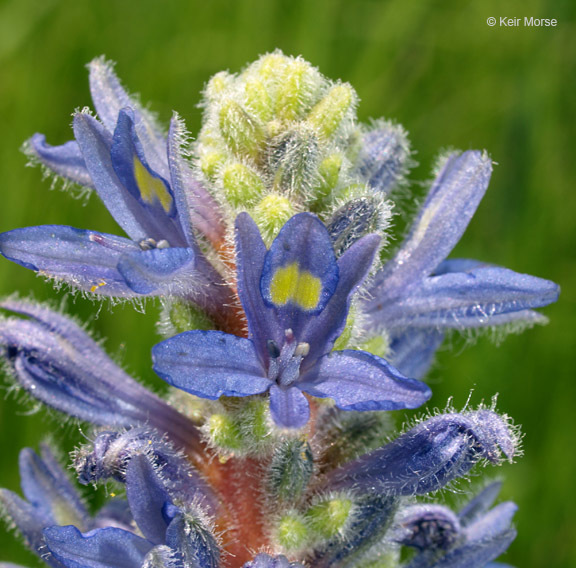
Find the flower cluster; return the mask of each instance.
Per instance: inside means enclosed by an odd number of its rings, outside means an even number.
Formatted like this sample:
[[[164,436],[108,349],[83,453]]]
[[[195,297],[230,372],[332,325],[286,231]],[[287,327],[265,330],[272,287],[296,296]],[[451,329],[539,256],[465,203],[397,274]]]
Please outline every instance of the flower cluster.
[[[493,482],[455,511],[426,497],[457,483],[480,464],[497,465],[518,455],[520,433],[493,405],[430,414],[395,434],[390,410],[420,408],[433,394],[423,379],[447,331],[546,321],[535,309],[557,300],[558,287],[552,282],[473,260],[448,258],[487,189],[492,165],[486,153],[471,151],[444,156],[407,236],[393,254],[387,253],[386,236],[396,189],[406,187],[411,154],[404,129],[384,120],[361,126],[356,119],[357,96],[350,85],[328,80],[306,61],[277,52],[263,56],[237,76],[221,72],[208,83],[204,95],[204,124],[196,142],[190,143],[181,118],[174,114],[167,134],[120,84],[109,62],[99,58],[90,64],[90,85],[97,116],[85,111],[74,114],[74,141],[51,147],[39,133],[26,146],[30,156],[54,174],[97,193],[127,237],[61,225],[21,228],[0,234],[0,254],[22,266],[89,295],[126,299],[160,297],[163,340],[152,349],[153,370],[172,387],[165,398],[152,393],[121,369],[76,321],[49,307],[14,297],[0,301],[0,353],[15,384],[49,407],[93,425],[88,441],[71,454],[80,485],[112,484],[115,495],[93,514],[48,445],[21,451],[22,496],[0,489],[4,514],[33,552],[52,568],[287,568],[312,567],[469,568],[489,566],[514,540],[514,503],[494,504],[500,485]]]

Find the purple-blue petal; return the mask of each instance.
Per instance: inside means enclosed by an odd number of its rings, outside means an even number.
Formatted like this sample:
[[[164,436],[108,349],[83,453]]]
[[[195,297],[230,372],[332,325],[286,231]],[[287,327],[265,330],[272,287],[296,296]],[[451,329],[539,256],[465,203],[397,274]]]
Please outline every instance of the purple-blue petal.
[[[77,523],[87,527],[89,520],[88,512],[82,502],[79,494],[68,478],[65,472],[59,465],[49,449],[45,444],[42,448],[41,457],[28,447],[20,451],[19,464],[22,491],[28,502],[32,505],[39,515],[53,518],[55,524],[64,517],[68,519],[75,519]]]
[[[135,295],[118,271],[116,265],[122,254],[138,251],[138,246],[128,239],[112,235],[58,225],[47,225],[13,230],[0,235],[0,253],[7,258],[27,268],[44,274],[50,277],[67,282],[83,290],[107,296],[129,297]]]
[[[266,305],[275,309],[279,315],[283,329],[292,329],[298,337],[297,329],[301,327],[300,322],[302,318],[308,319],[311,315],[318,315],[324,308],[336,289],[338,283],[339,271],[331,239],[323,223],[315,216],[309,213],[301,213],[294,216],[284,225],[275,239],[265,257],[260,284],[260,290]],[[320,291],[315,305],[304,307],[291,297],[281,303],[273,297],[271,286],[279,271],[295,265],[299,274],[307,273],[320,281]]]
[[[468,151],[460,155],[454,154],[449,157],[433,184],[409,235],[396,254],[375,277],[372,286],[373,294],[378,297],[386,294],[393,296],[400,293],[403,288],[420,280],[431,273],[448,255],[459,240],[487,189],[492,168],[490,158],[478,151]]]
[[[310,347],[309,353],[303,364],[303,371],[307,369],[307,365],[313,365],[316,359],[329,352],[344,329],[353,294],[365,279],[373,263],[380,241],[380,237],[373,234],[364,237],[356,242],[338,259],[339,277],[337,288],[323,311],[317,316],[307,318],[300,329],[294,329],[295,334],[299,341],[308,343]]]
[[[167,526],[172,519],[168,514],[171,503],[170,497],[161,479],[145,454],[133,455],[126,468],[126,492],[131,511],[136,524],[144,537],[155,544],[161,544],[165,542]]]
[[[444,334],[434,328],[430,329],[415,329],[411,328],[392,337],[390,343],[390,352],[387,358],[401,373],[407,376],[419,379],[425,376],[433,362],[436,351],[442,343],[444,339]]]
[[[497,481],[488,485],[472,499],[459,511],[458,515],[463,526],[467,526],[481,517],[494,503],[501,489],[502,483]]]
[[[392,410],[419,407],[430,398],[431,392],[428,386],[419,381],[405,377],[383,359],[363,351],[345,350],[330,353],[318,360],[317,365],[303,376],[297,386],[312,396],[333,398],[336,406],[343,410]]]
[[[249,336],[254,344],[264,365],[268,360],[268,354],[265,348],[267,340],[273,340],[280,346],[284,339],[284,330],[277,321],[275,310],[266,304],[260,291],[260,282],[267,250],[257,226],[247,213],[240,213],[236,220],[236,257],[238,294],[247,318]]]
[[[187,392],[203,398],[216,399],[222,396],[245,396],[263,393],[270,387],[271,382],[267,377],[251,340],[216,331],[188,331],[166,340],[156,345],[152,350],[155,371],[159,376],[170,384]]]
[[[13,524],[17,529],[31,549],[38,553],[42,550],[44,544],[43,537],[43,529],[48,526],[55,524],[53,516],[44,510],[38,510],[11,491],[4,489],[0,489],[0,505],[5,515]]]
[[[390,443],[328,473],[326,490],[355,489],[361,492],[381,491],[398,495],[420,495],[440,489],[453,480],[468,473],[478,460],[484,458],[493,463],[499,463],[503,454],[508,460],[514,456],[516,441],[505,419],[488,410],[439,415],[422,422]]]
[[[270,387],[270,412],[275,423],[282,428],[301,428],[307,424],[310,414],[309,403],[305,396],[298,388],[294,387],[282,388],[275,384]]]
[[[131,239],[138,242],[149,237],[154,238],[163,238],[156,235],[150,235],[142,223],[142,207],[140,201],[125,188],[115,172],[111,158],[112,134],[105,130],[99,122],[89,115],[84,113],[75,114],[73,123],[75,136],[82,153],[96,191],[106,207],[118,224]]]
[[[190,248],[171,248],[140,250],[122,255],[117,265],[118,271],[132,290],[138,294],[147,295],[176,294],[185,295],[188,290],[196,284],[194,277],[196,270],[196,253]]]
[[[167,179],[161,176],[150,167],[141,143],[136,134],[134,122],[134,113],[130,108],[121,110],[114,133],[110,153],[113,168],[123,186],[136,201],[140,208],[136,213],[140,224],[146,233],[147,237],[157,240],[165,240],[172,246],[176,247],[189,245],[181,228],[173,192]]]
[[[44,529],[44,536],[46,543],[46,549],[66,568],[141,568],[143,562],[146,555],[154,546],[151,542],[130,532],[115,528],[97,529],[83,535],[75,526],[55,526]]]
[[[89,173],[86,167],[84,159],[76,141],[71,141],[59,146],[52,146],[46,143],[44,134],[36,134],[29,140],[26,150],[40,161],[40,163],[64,178],[85,187],[94,187]]]
[[[460,329],[491,326],[494,315],[499,317],[499,323],[506,314],[509,321],[516,321],[518,313],[533,308],[544,306],[558,299],[559,287],[550,281],[524,274],[520,274],[504,268],[484,266],[465,272],[452,272],[426,278],[406,291],[402,297],[377,303],[378,297],[371,304],[370,317],[375,320],[384,322],[387,329],[402,329],[408,327],[447,329],[451,328]]]
[[[167,176],[167,169],[165,149],[165,137],[160,126],[152,114],[143,108],[134,97],[130,96],[122,86],[113,69],[113,64],[100,57],[92,61],[89,65],[90,74],[89,75],[91,95],[98,115],[108,131],[113,132],[121,109],[129,106],[133,109],[135,117],[136,131],[143,144],[147,156],[153,169],[162,175]]]
[[[204,235],[215,245],[224,241],[226,234],[226,230],[218,203],[194,174],[190,165],[183,155],[185,151],[183,148],[186,142],[187,135],[182,121],[175,113],[171,119],[167,145],[167,152],[172,189],[182,229],[190,246],[195,242],[192,227]]]

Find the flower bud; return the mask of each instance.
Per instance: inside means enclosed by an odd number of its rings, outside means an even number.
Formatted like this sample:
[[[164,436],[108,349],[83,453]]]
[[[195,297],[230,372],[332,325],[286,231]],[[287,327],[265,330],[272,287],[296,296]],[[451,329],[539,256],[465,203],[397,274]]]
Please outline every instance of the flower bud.
[[[311,448],[307,442],[297,439],[286,439],[275,450],[271,462],[268,477],[268,482],[272,495],[283,500],[291,499],[296,500],[300,497],[306,488],[314,470],[314,462]]]
[[[351,515],[353,503],[351,499],[343,497],[324,500],[319,501],[307,510],[305,515],[311,529],[321,537],[326,539],[333,538],[344,533],[344,529],[349,521]]]
[[[406,132],[402,127],[388,122],[379,122],[362,136],[360,151],[356,161],[359,172],[373,190],[388,194],[403,182],[405,175],[410,164],[410,150]]]
[[[331,88],[325,96],[312,109],[307,119],[308,124],[314,127],[321,136],[325,138],[329,138],[336,134],[341,126],[345,123],[347,118],[352,118],[352,114],[357,100],[357,96],[353,88],[348,84],[337,84]]]
[[[383,492],[394,495],[420,495],[440,489],[453,480],[466,474],[482,457],[494,464],[500,464],[502,454],[510,461],[516,452],[517,439],[505,418],[490,410],[477,411],[439,415],[422,422],[387,445],[339,468],[330,472],[326,486],[328,490],[353,489],[360,492]]]
[[[275,530],[275,537],[277,542],[284,550],[294,552],[302,549],[308,545],[311,536],[309,528],[305,518],[302,514],[292,510],[283,514],[278,521]]]
[[[345,252],[348,248],[363,236],[369,233],[374,232],[379,228],[381,215],[378,202],[376,198],[368,197],[362,197],[348,202],[337,210],[332,216],[327,224],[327,228],[334,245],[335,251],[338,257]]]
[[[264,184],[259,175],[246,165],[238,162],[234,162],[225,167],[222,172],[222,185],[226,198],[232,206],[237,207],[252,205],[262,194],[264,190]]]
[[[222,105],[219,112],[219,124],[221,133],[223,138],[230,149],[238,158],[247,157],[257,161],[264,138],[264,131],[261,124],[243,108],[236,102],[232,100],[226,100]]]
[[[281,228],[295,213],[291,201],[285,196],[274,193],[270,193],[261,200],[256,206],[253,211],[253,217],[262,233],[265,240],[271,241],[277,234]]]

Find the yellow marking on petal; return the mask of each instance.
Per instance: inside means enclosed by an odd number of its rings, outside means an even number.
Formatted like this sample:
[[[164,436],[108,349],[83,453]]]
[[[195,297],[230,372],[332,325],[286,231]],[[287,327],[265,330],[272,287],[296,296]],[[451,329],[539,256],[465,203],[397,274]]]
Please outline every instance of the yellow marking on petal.
[[[322,284],[321,279],[304,270],[299,270],[298,264],[295,262],[286,266],[277,269],[271,281],[270,288],[270,294],[272,302],[276,305],[285,305],[290,301],[306,311],[314,310],[318,306],[322,289]]]
[[[91,285],[90,291],[93,293],[97,291],[100,288],[107,285],[105,281],[102,281],[98,283],[92,286]]]
[[[157,199],[167,214],[172,206],[172,198],[162,180],[151,175],[150,173],[135,155],[133,162],[134,168],[134,174],[142,199],[147,203],[151,204]]]

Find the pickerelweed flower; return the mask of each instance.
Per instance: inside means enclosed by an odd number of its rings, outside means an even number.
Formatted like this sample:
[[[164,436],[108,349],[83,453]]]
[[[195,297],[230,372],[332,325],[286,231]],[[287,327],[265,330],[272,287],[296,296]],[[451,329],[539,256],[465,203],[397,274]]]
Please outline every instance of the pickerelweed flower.
[[[52,568],[475,568],[490,567],[515,538],[513,502],[494,504],[501,484],[489,484],[457,511],[440,502],[439,492],[454,487],[465,491],[465,478],[482,465],[496,466],[519,456],[519,430],[492,405],[430,413],[396,433],[391,410],[419,408],[432,391],[421,380],[447,330],[541,322],[546,318],[533,310],[556,300],[559,289],[554,283],[474,261],[446,258],[462,235],[488,185],[492,164],[484,152],[451,153],[445,160],[405,241],[385,264],[386,232],[396,188],[406,191],[411,155],[404,129],[384,120],[365,127],[356,122],[357,93],[347,84],[328,80],[306,61],[276,52],[263,56],[239,74],[218,73],[204,92],[204,122],[197,141],[189,145],[180,119],[174,115],[166,138],[155,120],[122,88],[109,63],[100,58],[90,64],[91,91],[98,117],[82,111],[74,116],[75,140],[54,148],[39,134],[28,142],[28,153],[54,173],[97,193],[128,237],[53,225],[16,229],[0,234],[0,253],[20,265],[94,295],[128,298],[158,297],[162,300],[161,331],[165,339],[153,348],[154,371],[173,387],[165,398],[149,391],[119,367],[76,321],[47,306],[13,297],[0,301],[0,353],[13,386],[53,409],[89,425],[84,443],[72,452],[72,466],[80,484],[113,488],[107,501],[92,515],[50,446],[20,452],[22,496],[0,489],[2,512],[30,549]]]

